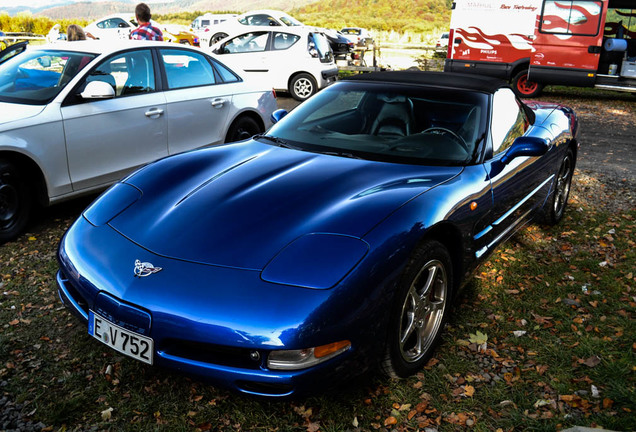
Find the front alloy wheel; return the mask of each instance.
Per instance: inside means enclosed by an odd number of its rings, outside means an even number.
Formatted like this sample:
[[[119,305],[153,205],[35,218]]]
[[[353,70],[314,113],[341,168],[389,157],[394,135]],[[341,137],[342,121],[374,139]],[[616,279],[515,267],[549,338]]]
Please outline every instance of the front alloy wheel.
[[[387,374],[394,377],[405,377],[417,372],[425,363],[431,355],[440,335],[447,317],[452,283],[452,272],[450,256],[446,248],[436,241],[430,241],[419,249],[405,271],[398,296],[399,304],[394,310],[390,325],[387,352],[382,367]]]
[[[399,337],[400,352],[404,360],[410,363],[419,361],[429,350],[441,326],[446,305],[447,287],[447,278],[443,264],[437,260],[431,260],[422,268],[410,287],[402,307],[401,322]]]

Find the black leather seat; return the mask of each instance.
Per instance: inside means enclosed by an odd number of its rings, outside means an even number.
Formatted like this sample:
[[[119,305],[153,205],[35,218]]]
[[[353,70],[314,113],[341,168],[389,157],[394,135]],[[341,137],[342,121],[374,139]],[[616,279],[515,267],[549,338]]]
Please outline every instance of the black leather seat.
[[[379,136],[393,136],[398,137],[410,135],[414,124],[413,105],[410,99],[404,96],[383,96],[378,99],[383,104],[371,128],[371,134]]]

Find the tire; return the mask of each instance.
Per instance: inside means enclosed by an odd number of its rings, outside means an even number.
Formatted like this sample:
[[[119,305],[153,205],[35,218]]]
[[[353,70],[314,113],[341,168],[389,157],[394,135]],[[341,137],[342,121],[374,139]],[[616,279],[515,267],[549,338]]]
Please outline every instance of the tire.
[[[209,43],[210,46],[214,45],[217,42],[227,37],[228,35],[229,34],[222,32],[218,32],[220,33],[216,33],[210,38]]]
[[[301,101],[305,100],[317,92],[317,85],[315,80],[310,74],[304,73],[300,73],[292,78],[290,82],[289,91],[294,99]]]
[[[0,160],[0,245],[17,237],[26,226],[29,219],[32,205],[31,195],[27,184],[20,174],[19,170],[12,164],[4,160]]]
[[[428,241],[417,250],[403,273],[391,314],[388,330],[386,352],[381,368],[384,373],[392,377],[399,378],[407,377],[419,371],[429,359],[440,338],[444,325],[448,318],[453,284],[453,272],[450,255],[446,247],[436,241]]]
[[[554,192],[549,202],[549,207],[545,209],[543,217],[543,223],[550,225],[554,225],[560,222],[565,212],[569,195],[574,168],[574,158],[572,149],[569,147],[562,161],[556,180]]]
[[[518,97],[523,98],[531,98],[536,97],[540,95],[543,89],[543,85],[538,83],[533,82],[528,80],[528,70],[522,70],[513,77],[511,84],[513,90]]]
[[[248,139],[255,135],[264,132],[263,128],[252,118],[247,116],[243,116],[238,118],[233,122],[228,131],[225,142],[227,143],[244,140]]]

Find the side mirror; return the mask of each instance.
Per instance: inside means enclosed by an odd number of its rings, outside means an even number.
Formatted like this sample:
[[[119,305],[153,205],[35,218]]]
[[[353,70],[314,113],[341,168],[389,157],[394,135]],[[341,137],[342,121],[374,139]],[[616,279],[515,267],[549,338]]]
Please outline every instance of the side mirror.
[[[544,155],[548,150],[549,146],[548,141],[542,138],[534,137],[520,137],[515,140],[511,146],[501,159],[502,164],[507,164],[515,158],[522,156],[531,156],[536,157]]]
[[[285,109],[278,109],[271,114],[271,119],[274,124],[278,123],[281,119],[285,117],[288,113]]]
[[[84,99],[109,99],[115,97],[115,92],[111,84],[101,81],[92,81],[88,82],[83,92],[80,93],[80,96]]]

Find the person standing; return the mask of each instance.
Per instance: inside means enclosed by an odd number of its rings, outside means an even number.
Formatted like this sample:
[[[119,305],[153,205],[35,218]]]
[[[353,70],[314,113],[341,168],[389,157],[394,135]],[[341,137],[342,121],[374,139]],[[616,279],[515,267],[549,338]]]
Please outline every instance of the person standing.
[[[135,17],[139,24],[139,26],[130,33],[130,38],[138,40],[146,40],[163,41],[163,35],[161,30],[150,23],[151,17],[150,7],[144,3],[139,3],[135,9]]]

